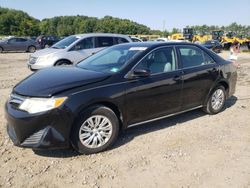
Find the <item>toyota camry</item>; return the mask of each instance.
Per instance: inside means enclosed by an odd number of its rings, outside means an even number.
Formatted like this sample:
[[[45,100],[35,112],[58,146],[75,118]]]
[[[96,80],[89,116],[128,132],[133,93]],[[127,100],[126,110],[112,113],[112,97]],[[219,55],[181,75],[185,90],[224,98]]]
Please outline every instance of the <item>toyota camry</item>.
[[[15,145],[35,149],[42,149],[63,148],[71,146],[80,153],[88,154],[100,152],[108,148],[117,140],[120,131],[130,127],[158,120],[173,115],[199,108],[210,114],[216,114],[222,110],[226,99],[234,94],[237,77],[236,67],[230,62],[225,60],[213,52],[199,45],[182,42],[149,42],[147,43],[130,43],[113,46],[105,49],[80,62],[76,66],[54,67],[38,71],[17,84],[13,89],[5,106],[8,134]]]

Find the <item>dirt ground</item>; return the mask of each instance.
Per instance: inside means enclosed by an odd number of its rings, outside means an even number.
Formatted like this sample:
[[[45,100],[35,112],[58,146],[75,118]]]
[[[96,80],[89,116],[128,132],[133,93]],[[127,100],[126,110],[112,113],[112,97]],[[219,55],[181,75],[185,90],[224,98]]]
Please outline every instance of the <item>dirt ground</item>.
[[[29,53],[2,53],[0,57],[0,177],[0,187],[99,187],[117,187],[121,188],[126,187],[132,188],[147,187],[234,187],[244,188],[250,187],[250,53],[241,54],[239,59],[240,65],[236,94],[228,100],[224,111],[216,115],[208,115],[199,110],[193,111],[163,120],[129,129],[122,135],[115,146],[107,152],[91,155],[78,155],[72,150],[43,151],[35,152],[30,149],[24,149],[13,146],[6,133],[6,121],[4,117],[4,104],[14,85],[32,72],[27,69],[26,63]],[[221,56],[226,57],[228,52],[222,52]]]

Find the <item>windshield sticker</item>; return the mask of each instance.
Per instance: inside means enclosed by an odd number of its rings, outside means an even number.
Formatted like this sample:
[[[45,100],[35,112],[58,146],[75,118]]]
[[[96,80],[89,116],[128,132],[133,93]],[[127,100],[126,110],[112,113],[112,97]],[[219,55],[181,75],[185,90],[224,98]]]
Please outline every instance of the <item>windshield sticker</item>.
[[[133,51],[143,51],[147,49],[147,47],[132,47],[128,50]]]

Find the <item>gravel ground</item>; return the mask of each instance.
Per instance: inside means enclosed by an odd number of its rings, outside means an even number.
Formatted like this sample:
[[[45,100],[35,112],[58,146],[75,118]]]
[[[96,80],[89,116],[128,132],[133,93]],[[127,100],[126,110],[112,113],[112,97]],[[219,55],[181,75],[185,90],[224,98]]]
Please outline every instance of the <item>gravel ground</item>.
[[[107,152],[91,155],[78,155],[72,150],[40,151],[35,152],[29,149],[24,149],[13,146],[6,133],[6,121],[4,117],[4,104],[13,86],[31,73],[27,68],[26,64],[29,54],[25,53],[2,53],[0,57],[0,154],[0,187],[106,187],[130,187],[227,187],[250,187],[250,62],[250,54],[241,54],[239,59],[240,65],[236,94],[228,100],[224,111],[216,115],[207,115],[200,110],[196,110],[163,120],[129,129],[122,135],[115,146]],[[222,56],[226,57],[227,53],[223,51]]]

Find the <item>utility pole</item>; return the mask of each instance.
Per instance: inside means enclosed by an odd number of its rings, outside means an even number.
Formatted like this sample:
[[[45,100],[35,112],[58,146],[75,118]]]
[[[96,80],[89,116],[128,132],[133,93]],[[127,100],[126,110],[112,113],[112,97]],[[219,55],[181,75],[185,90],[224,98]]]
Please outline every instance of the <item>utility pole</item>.
[[[165,37],[165,32],[166,34],[165,30],[166,32],[165,26],[166,22],[167,21],[163,20],[163,37]]]

